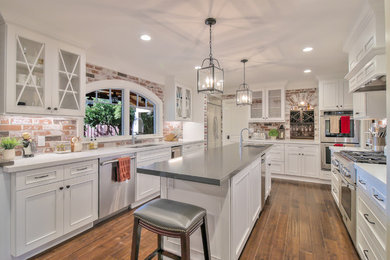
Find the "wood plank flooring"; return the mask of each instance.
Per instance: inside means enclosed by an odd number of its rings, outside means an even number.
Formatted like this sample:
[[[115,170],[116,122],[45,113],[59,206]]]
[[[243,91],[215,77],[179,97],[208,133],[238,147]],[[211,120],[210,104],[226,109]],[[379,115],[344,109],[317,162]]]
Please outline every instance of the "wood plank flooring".
[[[330,186],[281,180],[273,180],[271,196],[262,213],[244,249],[240,259],[322,259],[359,259],[342,221],[341,217],[330,193]],[[133,226],[132,209],[110,220],[96,226],[92,229],[34,258],[35,259],[130,259],[131,237]],[[141,237],[140,260],[144,258],[156,248],[157,235],[143,229]]]

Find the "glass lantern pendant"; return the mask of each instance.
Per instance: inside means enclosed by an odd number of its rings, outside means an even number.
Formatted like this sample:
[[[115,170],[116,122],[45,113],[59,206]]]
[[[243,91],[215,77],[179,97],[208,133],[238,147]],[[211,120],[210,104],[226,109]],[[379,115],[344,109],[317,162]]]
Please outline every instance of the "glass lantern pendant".
[[[252,103],[252,92],[249,88],[249,85],[245,83],[245,63],[249,60],[245,59],[241,60],[241,61],[244,65],[244,80],[243,84],[241,84],[236,92],[236,104],[239,105],[251,105]]]
[[[210,47],[210,52],[209,57],[203,60],[201,68],[197,70],[197,89],[198,93],[203,92],[206,94],[223,93],[224,81],[224,72],[219,63],[219,61],[212,56],[212,25],[216,24],[216,20],[213,18],[208,18],[204,21],[206,25],[209,25],[210,29],[210,39],[209,43]]]

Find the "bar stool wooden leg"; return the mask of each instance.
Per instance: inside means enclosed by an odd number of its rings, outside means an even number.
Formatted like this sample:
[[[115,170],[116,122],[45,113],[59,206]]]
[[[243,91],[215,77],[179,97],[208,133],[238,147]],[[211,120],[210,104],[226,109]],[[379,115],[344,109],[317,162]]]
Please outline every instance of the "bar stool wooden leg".
[[[201,226],[202,241],[203,245],[204,257],[205,260],[211,260],[210,246],[208,232],[207,222],[207,218],[206,215],[203,219],[203,223]]]
[[[181,259],[184,260],[190,260],[190,238],[189,234],[185,233],[184,232],[181,236]]]
[[[162,251],[162,239],[163,239],[162,235],[158,234],[158,240],[157,242],[158,246],[157,250],[158,250],[157,256],[158,254],[158,260],[163,260],[163,257],[161,253]]]
[[[140,243],[141,239],[141,227],[139,224],[139,220],[138,218],[134,218],[133,231],[132,245],[131,260],[138,260],[139,250]]]

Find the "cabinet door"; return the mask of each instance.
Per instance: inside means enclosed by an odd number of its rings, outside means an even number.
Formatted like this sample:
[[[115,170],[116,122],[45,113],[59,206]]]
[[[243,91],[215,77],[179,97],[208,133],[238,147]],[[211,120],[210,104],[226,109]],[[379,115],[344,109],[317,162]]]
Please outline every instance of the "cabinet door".
[[[38,247],[63,235],[63,196],[64,190],[59,188],[63,187],[63,182],[51,183],[53,184],[44,185],[16,192],[15,225],[15,235],[12,239],[15,243],[15,247],[12,249],[14,256],[18,256],[33,249]]]
[[[189,120],[191,119],[192,113],[192,97],[191,90],[189,89],[185,89],[185,94],[184,105],[185,115],[184,117]]]
[[[68,233],[79,228],[84,226],[92,222],[97,219],[98,215],[98,174],[91,174],[85,176],[71,179],[64,182],[64,189],[65,193],[64,200],[64,233]]]
[[[268,154],[266,158],[266,162],[265,181],[266,182],[265,185],[266,190],[265,193],[265,200],[270,195],[272,182],[271,177],[272,164],[271,160],[271,156]]]
[[[301,153],[299,149],[286,149],[285,154],[285,173],[288,175],[297,175],[297,176],[301,175]]]
[[[302,151],[302,156],[301,154],[302,160],[302,176],[313,177],[318,177],[320,168],[319,161],[319,154],[317,149],[315,148],[304,148]]]
[[[321,103],[322,105],[320,109],[323,110],[328,109],[332,110],[339,109],[339,97],[338,99],[339,93],[339,81],[337,80],[333,80],[331,81],[327,81],[321,82],[321,92],[320,97],[322,102]]]
[[[266,119],[269,121],[277,121],[284,120],[284,112],[285,114],[284,107],[285,97],[283,89],[269,89],[268,88],[266,98],[267,96],[267,110]]]
[[[175,115],[176,119],[181,119],[183,116],[183,94],[184,90],[181,86],[177,86],[174,88],[176,88],[175,109]]]
[[[249,235],[250,227],[249,222],[250,224],[249,208],[250,202],[249,195],[249,169],[247,169],[242,171],[233,177],[231,186],[232,192],[232,207],[231,211],[232,217],[232,223],[235,223],[232,226],[232,253],[233,259],[238,259],[241,252],[245,244],[247,236]]]
[[[342,98],[342,101],[339,101],[340,105],[339,103],[341,109],[353,109],[353,94],[351,93],[349,93],[349,87],[348,82],[344,81],[345,80],[340,80],[339,91],[340,91],[339,98],[343,97]]]
[[[50,82],[49,73],[48,55],[46,39],[40,36],[30,32],[18,29],[12,26],[8,26],[7,49],[7,97],[6,101],[7,105],[7,112],[22,113],[32,114],[30,113],[50,114],[51,110],[46,108],[50,107]]]
[[[57,68],[54,79],[54,86],[56,86],[55,91],[53,91],[52,98],[53,110],[55,114],[80,116],[84,115],[85,111],[85,57],[82,52],[82,51],[75,48],[65,46],[61,46],[61,48],[58,48],[56,53],[57,59]]]
[[[354,119],[358,119],[366,117],[366,93],[354,93],[353,96],[353,107]]]
[[[252,103],[250,111],[250,118],[255,120],[258,121],[264,121],[266,120],[266,116],[265,97],[265,92],[263,91],[254,91],[252,95]]]
[[[258,217],[260,212],[261,206],[261,165],[260,163],[256,163],[250,171],[249,174],[249,181],[250,203],[250,212],[249,214],[251,223],[254,223]]]
[[[149,196],[160,192],[160,178],[159,176],[155,176],[139,173],[137,171],[136,180],[136,201],[139,201]],[[137,162],[137,167],[141,167],[145,165],[149,165],[160,161],[168,160],[169,159],[165,157],[162,157],[158,158],[154,158],[150,160],[145,160],[141,162]]]

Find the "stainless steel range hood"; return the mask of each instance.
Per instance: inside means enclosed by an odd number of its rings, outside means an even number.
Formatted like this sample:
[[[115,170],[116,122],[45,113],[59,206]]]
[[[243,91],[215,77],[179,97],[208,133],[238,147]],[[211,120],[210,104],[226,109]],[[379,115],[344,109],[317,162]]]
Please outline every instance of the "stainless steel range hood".
[[[386,77],[385,75],[377,78],[374,78],[363,86],[364,87],[359,88],[354,91],[355,93],[362,92],[381,91],[386,90]]]

